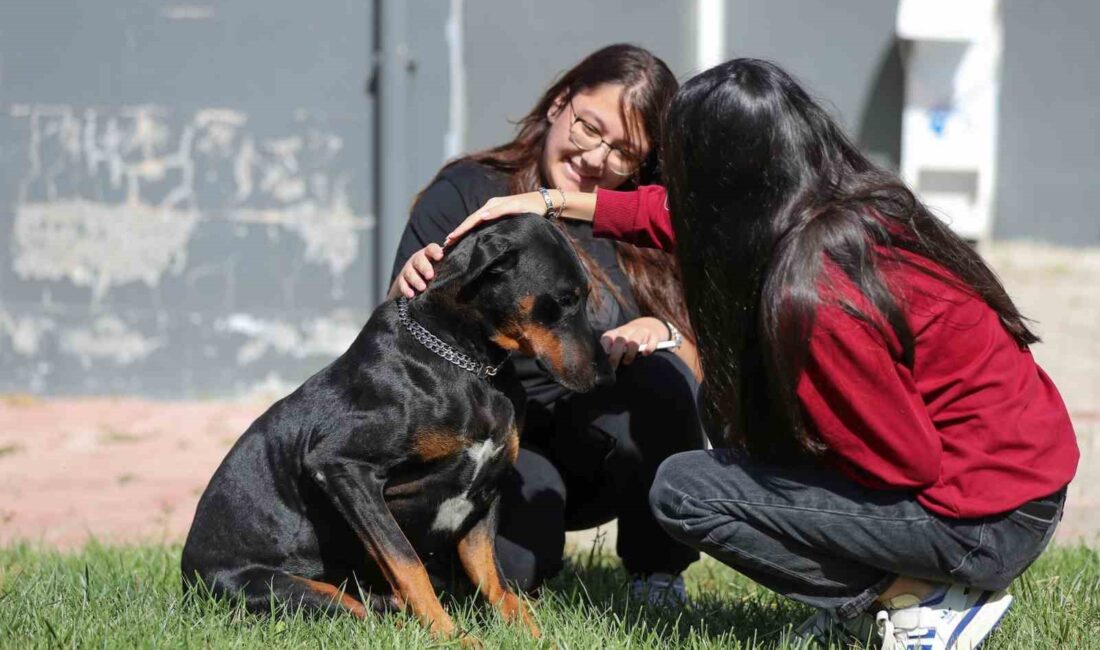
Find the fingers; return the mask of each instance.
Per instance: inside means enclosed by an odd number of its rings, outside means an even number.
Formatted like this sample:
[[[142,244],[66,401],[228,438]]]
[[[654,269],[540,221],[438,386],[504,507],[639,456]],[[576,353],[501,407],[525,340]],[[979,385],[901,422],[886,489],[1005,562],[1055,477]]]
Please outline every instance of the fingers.
[[[434,271],[432,262],[422,250],[410,259],[409,263],[422,280],[429,281],[434,278]]]
[[[634,360],[638,352],[640,345],[641,344],[637,341],[632,340],[627,342],[623,353],[622,362],[625,365],[630,365]]]
[[[624,341],[621,337],[612,336],[610,332],[601,335],[601,344],[608,357],[609,362],[613,369],[617,368],[622,355],[622,349]]]
[[[657,319],[650,317],[643,317],[606,332],[601,336],[601,344],[608,355],[613,367],[617,368],[619,364],[628,365],[632,363],[638,355],[648,356],[653,354],[665,330],[665,326]]]
[[[397,282],[397,289],[400,294],[406,298],[413,298],[415,295],[415,291],[408,285],[403,276],[399,276]]]
[[[637,354],[640,342],[636,340],[632,340],[621,334],[616,334],[613,330],[604,334],[601,338],[601,343],[605,351],[608,355],[610,364],[613,368],[617,368],[620,364],[629,365],[634,359]]]
[[[478,210],[469,216],[445,238],[445,245],[449,245],[457,241],[471,230],[484,223],[506,216],[531,212],[541,212],[541,199],[537,193],[522,194],[505,197],[494,197]]]
[[[427,284],[411,259],[402,270],[402,277],[406,286],[417,292],[422,292],[427,288]]]
[[[435,243],[431,243],[421,251],[430,259],[434,261],[439,261],[443,259],[444,255],[444,251],[443,247]]]
[[[433,260],[437,262],[443,259],[443,248],[434,243],[413,254],[402,268],[397,280],[397,287],[401,294],[408,298],[412,298],[418,293],[426,290],[428,282],[434,278]]]
[[[462,238],[467,233],[483,223],[499,217],[487,203],[486,206],[468,217],[453,231],[446,237],[444,245],[448,246]]]

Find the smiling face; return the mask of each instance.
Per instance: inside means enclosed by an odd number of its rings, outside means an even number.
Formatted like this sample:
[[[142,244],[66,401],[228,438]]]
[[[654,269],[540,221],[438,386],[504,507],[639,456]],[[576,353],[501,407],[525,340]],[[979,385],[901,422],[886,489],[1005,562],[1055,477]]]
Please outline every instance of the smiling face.
[[[567,191],[594,192],[597,188],[614,189],[630,178],[614,173],[607,164],[608,146],[601,144],[588,152],[574,144],[570,136],[571,128],[585,129],[590,134],[642,161],[649,153],[649,144],[643,137],[641,142],[631,142],[622,109],[623,86],[618,84],[604,84],[591,89],[579,91],[567,102],[564,97],[553,105],[546,115],[551,127],[546,137],[541,163],[542,175],[549,185]],[[637,116],[628,113],[627,118],[633,121],[629,132],[641,134],[644,130]],[[584,124],[573,124],[578,117]]]

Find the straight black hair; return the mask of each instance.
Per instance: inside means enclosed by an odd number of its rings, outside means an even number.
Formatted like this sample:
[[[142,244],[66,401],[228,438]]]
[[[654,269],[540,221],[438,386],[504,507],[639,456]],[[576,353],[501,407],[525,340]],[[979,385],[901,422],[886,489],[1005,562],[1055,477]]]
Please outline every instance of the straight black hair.
[[[821,271],[826,259],[837,266],[868,300],[872,314],[845,303],[840,307],[884,333],[887,326],[901,343],[900,362],[913,366],[914,343],[900,303],[880,272],[882,262],[909,263],[896,250],[908,251],[940,265],[947,274],[917,263],[909,266],[967,290],[988,304],[1021,347],[1037,341],[995,275],[969,244],[933,215],[896,176],[875,166],[850,141],[836,123],[784,70],[764,60],[734,59],[696,76],[681,87],[671,106],[664,134],[664,168],[687,306],[699,345],[704,381],[706,416],[725,430],[726,442],[768,456],[798,452],[821,453],[821,442],[805,425],[795,389],[805,360],[816,309],[828,296],[821,296]]]

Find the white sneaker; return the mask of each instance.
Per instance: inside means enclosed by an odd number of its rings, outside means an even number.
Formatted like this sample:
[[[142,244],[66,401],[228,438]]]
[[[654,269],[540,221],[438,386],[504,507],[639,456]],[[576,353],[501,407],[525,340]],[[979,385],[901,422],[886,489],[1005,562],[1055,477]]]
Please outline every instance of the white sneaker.
[[[850,645],[855,642],[866,643],[873,638],[876,628],[874,618],[869,614],[864,613],[852,619],[841,621],[831,610],[819,609],[816,613],[805,621],[793,631],[792,640],[797,641],[797,647],[808,648],[817,645],[826,646],[831,641],[841,642],[845,645]]]
[[[886,604],[887,608],[876,615],[876,625],[883,640],[882,650],[975,650],[999,623],[1012,603],[1012,596],[1003,590],[994,592],[980,590],[954,584],[922,601],[911,595],[898,596]]]
[[[666,573],[654,573],[644,577],[636,577],[631,581],[630,592],[633,599],[646,601],[650,606],[669,607],[683,607],[690,603],[682,575],[674,575]]]

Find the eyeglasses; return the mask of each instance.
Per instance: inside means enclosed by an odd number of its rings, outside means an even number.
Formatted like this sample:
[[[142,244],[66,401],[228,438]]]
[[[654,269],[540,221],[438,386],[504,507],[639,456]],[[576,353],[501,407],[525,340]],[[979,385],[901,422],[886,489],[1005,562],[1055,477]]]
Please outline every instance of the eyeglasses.
[[[605,163],[610,171],[619,176],[631,176],[640,168],[641,161],[638,157],[608,143],[602,138],[602,134],[598,128],[578,116],[570,100],[569,106],[573,116],[570,128],[570,140],[574,146],[585,151],[592,151],[603,145],[607,147],[608,152],[605,158]]]

